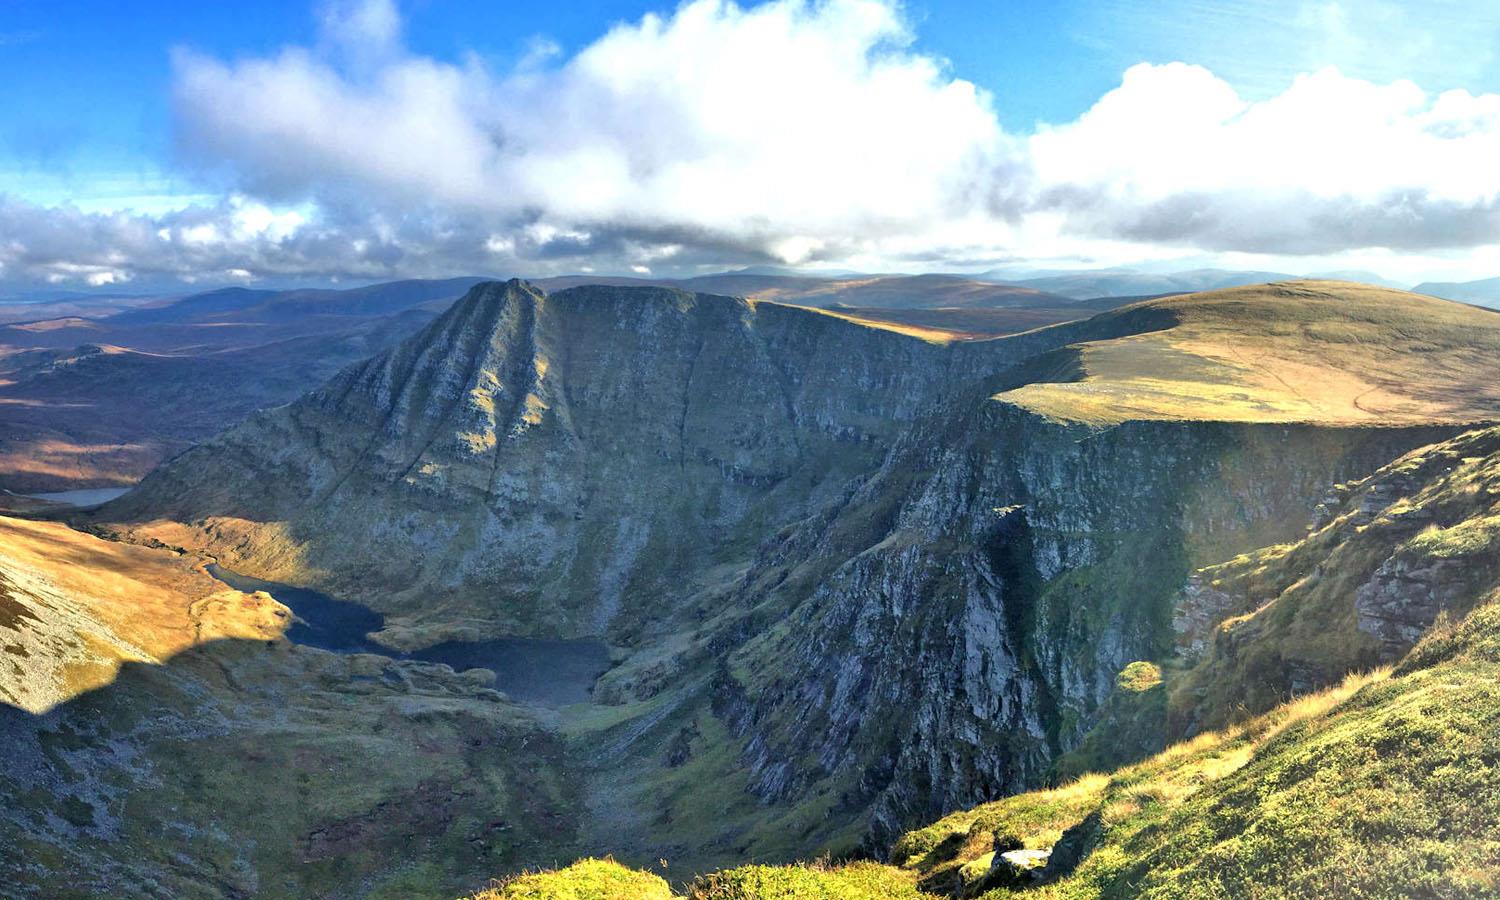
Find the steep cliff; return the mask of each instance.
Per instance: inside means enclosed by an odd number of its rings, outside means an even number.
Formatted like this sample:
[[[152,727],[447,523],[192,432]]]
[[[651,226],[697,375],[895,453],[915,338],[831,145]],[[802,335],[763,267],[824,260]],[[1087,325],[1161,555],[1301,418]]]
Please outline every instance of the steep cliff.
[[[1003,402],[992,402],[898,450],[828,526],[816,522],[784,544],[818,547],[813,555],[764,560],[744,589],[743,604],[785,602],[787,611],[733,652],[720,687],[720,711],[749,741],[751,788],[767,802],[802,797],[820,778],[844,782],[845,803],[874,808],[871,826],[877,848],[915,821],[1041,783],[1057,755],[1077,745],[1127,662],[1170,654],[1172,598],[1196,563],[1271,535],[1290,536],[1307,520],[1307,500],[1347,473],[1363,471],[1431,434],[1424,430],[1376,430],[1203,423],[1135,423],[1101,432],[1052,424]]]
[[[874,468],[893,441],[971,361],[943,346],[805,311],[661,289],[575,288],[549,296],[513,281],[480,286],[413,341],[353,368],[295,404],[265,413],[161,468],[108,515],[114,518],[188,523],[193,533],[156,529],[167,542],[207,548],[238,569],[362,596],[393,617],[388,639],[396,643],[431,642],[458,630],[631,635],[646,618],[660,618],[748,561],[761,537],[828,504],[848,479]]]
[[[211,553],[237,570],[363,600],[387,614],[386,644],[412,648],[462,634],[606,635],[617,664],[595,687],[593,705],[565,712],[558,723],[590,812],[577,838],[583,848],[704,863],[883,845],[904,828],[956,808],[1036,786],[1096,725],[1125,663],[1172,655],[1174,601],[1193,571],[1267,544],[1298,539],[1331,489],[1500,409],[1475,349],[1500,345],[1500,315],[1394,292],[1320,282],[1273,285],[1137,305],[1081,322],[982,343],[926,340],[807,310],[660,289],[581,287],[547,295],[518,282],[480,285],[424,332],[289,406],[263,413],[164,466],[127,497],[79,520],[104,533]]]
[[[1372,474],[1332,490],[1306,537],[1199,570],[1180,598],[1176,619],[1182,654],[1202,660],[1196,669],[1134,662],[1115,680],[1112,713],[1161,715],[1169,691],[1174,706],[1196,705],[1201,718],[1228,713],[1232,722],[1116,768],[956,812],[902,836],[890,846],[886,864],[736,865],[692,880],[685,893],[692,899],[747,900],[777,896],[902,897],[912,900],[1034,898],[1309,896],[1389,898],[1494,896],[1500,875],[1493,849],[1500,813],[1496,737],[1500,713],[1500,430],[1488,427],[1419,449]],[[588,863],[505,885],[494,896],[526,896],[525,887],[591,884],[595,876]],[[1102,740],[1128,740],[1120,721]],[[608,871],[610,878],[646,877],[643,873]],[[1201,635],[1199,622],[1223,619]]]
[[[1494,746],[1500,703],[1495,681],[1500,642],[1500,506],[1500,429],[1487,428],[1418,449],[1365,478],[1336,486],[1305,537],[1201,569],[1178,600],[1179,652],[1196,665],[1169,667],[1165,682],[1145,682],[1156,702],[1135,704],[1139,714],[1173,714],[1164,738],[1197,735],[1135,765],[961,812],[902,837],[891,856],[916,883],[938,895],[1072,897],[1127,896],[1491,896],[1497,881],[1492,838],[1500,824]],[[1045,868],[1017,882],[993,851],[1006,845],[1051,850]]]
[[[1198,572],[1177,601],[1177,625],[1186,660],[1196,664],[1178,679],[1173,704],[1173,735],[1212,727],[1334,683],[1347,673],[1399,661],[1440,618],[1456,622],[1500,585],[1500,430],[1484,429],[1411,452],[1365,478],[1334,486],[1311,532],[1298,541],[1271,546]]]

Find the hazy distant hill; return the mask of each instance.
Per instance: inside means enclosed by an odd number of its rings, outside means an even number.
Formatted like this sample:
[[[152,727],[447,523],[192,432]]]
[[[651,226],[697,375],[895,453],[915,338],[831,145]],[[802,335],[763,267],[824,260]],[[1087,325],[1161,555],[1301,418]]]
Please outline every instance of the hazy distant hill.
[[[0,326],[0,468],[0,487],[22,493],[132,483],[161,461],[258,409],[291,400],[349,363],[372,354],[411,334],[480,279],[461,278],[436,281],[406,281],[342,290],[271,291],[230,288],[162,301],[93,318],[74,316]]]
[[[276,291],[231,287],[188,296],[162,305],[129,309],[108,317],[109,327],[157,324],[233,325],[239,323],[273,323],[304,319],[310,316],[374,316],[390,314],[435,301],[447,303],[483,279],[476,276],[438,280],[406,280],[345,289],[299,289]]]
[[[1415,292],[1448,299],[1488,306],[1500,307],[1500,277],[1465,282],[1425,282],[1413,288]]]
[[[160,304],[172,300],[175,296],[153,295],[127,295],[99,292],[67,291],[29,292],[0,298],[0,324],[51,319],[75,316],[106,316],[139,306]]]
[[[987,276],[1013,284],[1076,299],[1100,297],[1139,297],[1194,292],[1278,281],[1296,280],[1297,276],[1273,272],[1206,269],[1161,274],[1117,270],[1095,270],[1015,280],[1005,279],[1003,273],[991,273]]]

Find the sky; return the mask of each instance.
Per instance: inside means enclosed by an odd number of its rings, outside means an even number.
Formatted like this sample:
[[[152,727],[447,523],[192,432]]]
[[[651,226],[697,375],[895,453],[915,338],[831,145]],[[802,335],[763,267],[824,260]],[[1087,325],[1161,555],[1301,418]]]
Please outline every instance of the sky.
[[[514,3],[432,0],[267,0],[251,3],[0,1],[0,290],[88,288],[139,291],[182,285],[325,283],[463,274],[637,273],[670,276],[759,264],[868,271],[1011,271],[1115,266],[1252,268],[1289,272],[1372,271],[1402,283],[1500,276],[1500,4],[1485,2],[1122,0],[1031,2],[848,0]]]

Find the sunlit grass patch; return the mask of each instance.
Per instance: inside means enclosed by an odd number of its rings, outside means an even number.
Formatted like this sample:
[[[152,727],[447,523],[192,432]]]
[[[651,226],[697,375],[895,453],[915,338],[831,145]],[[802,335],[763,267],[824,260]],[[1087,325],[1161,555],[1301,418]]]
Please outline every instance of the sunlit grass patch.
[[[596,859],[582,859],[562,869],[522,874],[509,878],[474,896],[473,900],[671,900],[673,893],[665,880],[651,873],[628,868],[608,858]]]

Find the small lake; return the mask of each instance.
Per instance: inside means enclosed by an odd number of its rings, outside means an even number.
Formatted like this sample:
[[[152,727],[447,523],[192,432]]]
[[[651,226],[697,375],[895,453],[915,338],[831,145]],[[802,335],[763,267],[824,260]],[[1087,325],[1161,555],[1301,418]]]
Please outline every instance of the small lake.
[[[297,619],[285,635],[295,643],[340,653],[372,653],[394,658],[446,664],[458,671],[476,668],[488,669],[496,674],[495,687],[518,701],[555,706],[588,701],[593,684],[609,667],[608,645],[597,639],[570,640],[510,637],[475,641],[448,641],[405,654],[370,640],[368,635],[384,628],[384,616],[357,602],[337,599],[316,591],[249,577],[209,564],[209,573],[229,586],[245,592],[264,591],[292,610]]]
[[[130,491],[129,487],[86,489],[23,495],[32,498],[79,507],[86,507],[101,504],[119,497]]]

